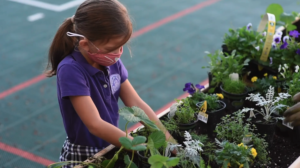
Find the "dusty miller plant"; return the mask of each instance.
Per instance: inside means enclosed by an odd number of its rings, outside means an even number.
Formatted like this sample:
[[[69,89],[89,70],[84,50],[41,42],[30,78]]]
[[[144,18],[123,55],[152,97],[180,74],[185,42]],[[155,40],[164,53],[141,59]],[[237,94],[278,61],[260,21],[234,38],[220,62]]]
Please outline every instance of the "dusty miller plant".
[[[257,110],[253,108],[245,108],[240,112],[242,113],[250,111],[254,111],[263,116],[263,119],[267,122],[272,122],[274,118],[276,120],[280,119],[282,120],[284,118],[280,117],[273,117],[272,115],[273,113],[277,113],[279,109],[280,109],[287,106],[286,105],[280,104],[278,104],[278,102],[283,100],[289,98],[291,95],[287,93],[280,93],[279,92],[278,97],[274,97],[275,92],[274,91],[274,87],[270,86],[266,94],[266,98],[260,95],[260,93],[254,94],[253,93],[249,94],[249,97],[246,97],[246,100],[257,102],[256,106],[260,106],[262,108],[259,110]]]
[[[196,166],[202,168],[206,168],[205,163],[202,157],[201,156],[201,152],[203,151],[202,147],[205,145],[198,140],[194,140],[189,132],[185,131],[184,135],[185,141],[183,142],[185,146],[185,148],[181,148],[177,154],[177,155],[180,159],[179,165],[182,167],[191,167],[196,168]]]

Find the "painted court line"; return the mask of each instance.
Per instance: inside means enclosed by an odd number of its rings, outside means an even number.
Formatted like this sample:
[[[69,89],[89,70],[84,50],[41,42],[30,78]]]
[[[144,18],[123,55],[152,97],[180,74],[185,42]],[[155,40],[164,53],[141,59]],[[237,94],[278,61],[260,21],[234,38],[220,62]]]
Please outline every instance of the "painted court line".
[[[48,3],[35,0],[8,0],[11,1],[19,3],[36,7],[48,10],[51,10],[57,12],[61,12],[74,7],[81,4],[84,0],[71,0],[71,1],[60,5],[56,5]]]
[[[27,159],[40,164],[48,166],[49,164],[53,163],[53,161],[43,158],[28,152],[22,150],[5,144],[0,142],[0,149],[7,152],[14,154]]]
[[[42,13],[38,13],[28,16],[27,20],[31,22],[37,21],[38,20],[44,18],[44,14]]]
[[[143,28],[133,33],[132,39],[146,33],[165,24],[184,16],[196,11],[207,6],[208,6],[213,4],[221,0],[207,0],[196,5],[192,7],[186,9],[161,20]],[[55,11],[59,12],[75,6],[80,4],[84,0],[78,0],[69,2],[62,5],[54,5],[32,0],[9,0],[12,1],[17,2],[38,7]],[[30,153],[5,144],[0,142],[0,149],[27,159],[44,165],[48,165],[54,162]],[[0,93],[0,100],[14,93],[32,85],[46,78],[45,74],[42,74],[22,83]],[[167,109],[174,102],[170,102],[162,108],[155,113],[158,115]],[[177,99],[180,99],[185,97],[189,94],[185,93]],[[135,125],[129,129],[133,131],[133,128],[139,127]],[[200,83],[203,85],[207,83],[207,81]]]

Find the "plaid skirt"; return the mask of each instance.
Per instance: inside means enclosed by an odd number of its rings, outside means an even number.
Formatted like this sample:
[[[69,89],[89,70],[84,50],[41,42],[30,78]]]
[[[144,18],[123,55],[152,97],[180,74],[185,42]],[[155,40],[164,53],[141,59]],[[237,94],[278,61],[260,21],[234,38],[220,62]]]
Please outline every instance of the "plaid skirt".
[[[59,160],[62,161],[82,161],[82,162],[93,156],[98,152],[102,149],[99,149],[94,147],[84,146],[73,144],[69,141],[68,136],[64,142],[60,155]],[[64,168],[72,168],[77,165],[79,164],[77,163],[71,163],[71,164],[61,167]]]

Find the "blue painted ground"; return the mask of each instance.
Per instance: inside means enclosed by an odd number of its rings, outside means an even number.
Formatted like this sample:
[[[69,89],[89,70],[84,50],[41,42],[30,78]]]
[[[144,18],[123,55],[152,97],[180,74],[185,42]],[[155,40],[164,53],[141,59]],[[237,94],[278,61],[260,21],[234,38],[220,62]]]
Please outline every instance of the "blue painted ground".
[[[275,2],[281,4],[287,12],[297,11],[299,6],[296,0],[289,0],[263,0],[239,1],[235,0],[223,0],[164,25],[133,39],[130,43],[133,54],[132,59],[126,50],[122,58],[129,72],[129,79],[140,95],[153,109],[157,110],[183,93],[182,88],[186,82],[199,83],[207,78],[207,71],[200,68],[208,63],[208,59],[204,56],[204,51],[213,51],[219,49],[222,43],[222,38],[229,28],[236,28],[246,25],[250,22],[256,27],[260,20],[260,16],[269,4]],[[66,17],[73,16],[76,7],[60,12],[56,12],[5,0],[1,0],[0,5],[0,38],[0,93],[12,87],[39,75],[43,72],[47,58],[47,51],[51,40],[58,27]],[[0,142],[19,148],[50,160],[57,161],[65,135],[56,95],[56,77],[44,80],[0,100]],[[203,0],[191,0],[187,1],[175,0],[162,1],[158,0],[147,1],[121,0],[128,8],[134,20],[134,29],[138,30],[159,20],[205,1]],[[7,168],[35,168],[44,166],[0,150],[0,167]],[[27,17],[37,13],[43,13],[45,18],[32,22],[27,21]],[[45,2],[59,5],[71,0],[38,0]],[[119,127],[123,128],[125,123],[121,122]]]

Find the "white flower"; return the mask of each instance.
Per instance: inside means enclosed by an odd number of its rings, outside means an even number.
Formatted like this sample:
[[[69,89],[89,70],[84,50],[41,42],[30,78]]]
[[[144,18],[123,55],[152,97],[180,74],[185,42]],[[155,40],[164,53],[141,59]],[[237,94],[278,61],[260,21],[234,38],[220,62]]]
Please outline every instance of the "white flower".
[[[188,97],[192,97],[192,95],[188,95]]]
[[[278,36],[282,36],[283,33],[281,31],[277,31],[276,33]]]
[[[179,105],[183,104],[183,101],[180,100],[178,103]]]
[[[288,64],[284,64],[285,69],[286,69],[290,68],[286,65]]]
[[[299,65],[295,66],[295,71],[297,74],[299,70],[299,66],[297,66]]]
[[[263,41],[264,40],[260,39],[260,42],[263,43]]]
[[[288,39],[289,41],[289,36],[284,36],[283,38],[283,42],[287,42]]]
[[[280,63],[278,70],[279,73],[281,71],[281,67],[282,67]]]
[[[260,47],[258,46],[254,48],[257,49],[255,50],[259,51]]]
[[[265,36],[267,36],[265,35],[267,34],[265,30],[262,35]]]

